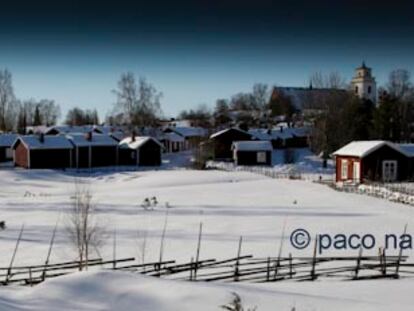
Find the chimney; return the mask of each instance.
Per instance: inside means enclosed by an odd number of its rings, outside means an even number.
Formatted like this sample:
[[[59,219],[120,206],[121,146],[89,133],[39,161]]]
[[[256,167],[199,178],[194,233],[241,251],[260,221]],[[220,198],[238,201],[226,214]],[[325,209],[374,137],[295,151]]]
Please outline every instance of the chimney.
[[[88,141],[92,141],[92,132],[87,132],[85,135],[85,139]]]
[[[136,134],[134,129],[131,134],[131,141],[134,142],[135,142],[136,138]]]
[[[39,135],[39,139],[40,143],[44,143],[45,142],[44,133],[40,133]]]

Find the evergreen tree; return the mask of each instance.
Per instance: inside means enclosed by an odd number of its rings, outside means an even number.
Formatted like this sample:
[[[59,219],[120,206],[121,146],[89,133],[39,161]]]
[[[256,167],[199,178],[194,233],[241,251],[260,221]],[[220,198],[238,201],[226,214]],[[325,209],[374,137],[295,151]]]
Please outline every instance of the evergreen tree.
[[[346,132],[345,139],[346,139],[345,143],[355,140],[367,140],[371,139],[373,132],[373,118],[375,107],[373,103],[369,100],[362,100],[355,96],[354,96],[349,99],[349,102],[345,105],[344,110],[344,128],[346,129],[345,134]]]

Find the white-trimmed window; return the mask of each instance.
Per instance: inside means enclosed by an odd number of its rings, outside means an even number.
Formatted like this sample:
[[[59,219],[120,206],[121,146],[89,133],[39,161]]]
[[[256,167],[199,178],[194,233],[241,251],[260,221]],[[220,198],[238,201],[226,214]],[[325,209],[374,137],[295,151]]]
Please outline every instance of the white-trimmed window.
[[[344,159],[342,159],[341,162],[341,179],[346,179],[344,180],[348,179],[348,160]]]
[[[267,158],[266,156],[266,152],[257,152],[257,163],[266,163]]]

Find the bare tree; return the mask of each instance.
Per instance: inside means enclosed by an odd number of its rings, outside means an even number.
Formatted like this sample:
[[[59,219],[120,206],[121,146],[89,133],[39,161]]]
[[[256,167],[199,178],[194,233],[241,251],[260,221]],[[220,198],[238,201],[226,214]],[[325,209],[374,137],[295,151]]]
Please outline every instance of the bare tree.
[[[0,70],[0,131],[11,131],[15,126],[17,119],[17,102],[14,93],[12,82],[12,76],[11,72],[6,69],[4,70]]]
[[[339,72],[335,71],[331,72],[328,74],[323,74],[321,71],[313,73],[310,77],[310,84],[315,88],[320,88],[341,89],[346,88],[346,83],[345,79],[341,76]]]
[[[56,104],[54,100],[46,99],[41,99],[39,103],[40,108],[42,117],[42,123],[47,126],[55,125],[61,114],[60,105]]]
[[[79,269],[83,270],[85,263],[85,268],[87,268],[87,262],[92,251],[99,253],[99,249],[103,244],[105,237],[105,233],[102,226],[100,226],[96,217],[96,208],[92,201],[92,195],[88,187],[82,187],[77,181],[75,184],[75,192],[72,198],[72,207],[67,217],[67,225],[66,227],[70,241],[76,250],[80,264]]]
[[[33,125],[43,125],[50,126],[56,124],[60,116],[60,106],[56,104],[54,100],[44,99],[37,101],[34,99],[29,99],[17,103],[16,106],[19,110],[18,115],[18,128],[23,134],[25,131],[25,127]]]
[[[205,104],[199,104],[195,109],[185,110],[181,111],[179,115],[178,116],[179,119],[184,120],[190,120],[192,124],[192,126],[200,126],[206,128],[207,128],[211,127],[212,113],[209,107]]]
[[[269,91],[268,85],[261,83],[255,83],[253,87],[252,98],[253,104],[255,108],[259,110],[264,111],[266,110],[268,105],[270,96]]]
[[[163,93],[158,92],[155,87],[144,78],[140,77],[138,81],[136,81],[134,74],[130,72],[122,74],[118,84],[118,88],[112,91],[117,95],[117,100],[115,106],[115,112],[119,113],[120,111],[124,116],[124,121],[132,125],[143,126],[152,125],[155,121],[156,117],[161,113],[160,102]]]
[[[409,71],[404,69],[398,69],[392,71],[389,75],[387,86],[387,90],[390,95],[395,98],[399,100],[407,100],[407,97],[413,96],[413,87],[410,79],[411,75]]]
[[[99,124],[99,118],[98,113],[96,109],[92,110],[88,109],[84,110],[78,107],[74,107],[67,112],[65,120],[65,124],[72,126],[92,125],[96,125]]]

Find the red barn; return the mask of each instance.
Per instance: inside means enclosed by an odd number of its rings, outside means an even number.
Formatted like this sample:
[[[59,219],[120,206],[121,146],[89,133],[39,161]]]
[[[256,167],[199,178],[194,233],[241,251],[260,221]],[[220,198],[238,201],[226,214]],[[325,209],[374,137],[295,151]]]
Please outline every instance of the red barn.
[[[14,161],[14,165],[29,169],[34,168],[41,169],[45,168],[52,169],[63,169],[71,167],[73,146],[67,138],[63,136],[47,136],[42,134],[38,135],[19,136],[13,145]]]
[[[336,182],[343,182],[360,183],[365,181],[375,181],[390,182],[408,180],[413,177],[413,155],[400,145],[385,141],[355,141],[346,145],[332,154],[335,156],[336,168]]]

